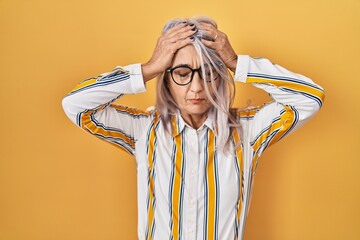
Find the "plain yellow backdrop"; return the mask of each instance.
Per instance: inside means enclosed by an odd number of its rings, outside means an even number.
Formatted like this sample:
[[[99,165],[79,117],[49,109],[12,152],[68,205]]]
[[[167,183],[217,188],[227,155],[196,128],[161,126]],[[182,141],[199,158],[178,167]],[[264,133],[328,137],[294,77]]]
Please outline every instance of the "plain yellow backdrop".
[[[127,154],[79,129],[66,118],[61,106],[61,99],[81,80],[109,71],[115,66],[148,61],[163,26],[171,18],[205,15],[215,18],[221,31],[226,32],[235,50],[240,54],[266,58],[292,71],[308,76],[325,88],[326,98],[322,110],[304,126],[271,148],[262,156],[257,172],[250,211],[244,240],[356,240],[360,239],[360,161],[356,151],[359,146],[360,0],[257,0],[253,1],[233,0],[169,1],[73,0],[56,1],[36,0],[0,0],[0,133],[0,240],[108,240],[137,238],[136,173],[135,161]],[[253,105],[269,99],[266,94],[246,84],[238,84],[235,106],[243,107],[249,99]],[[154,104],[154,80],[148,84],[146,93],[121,99],[121,103],[143,108]]]

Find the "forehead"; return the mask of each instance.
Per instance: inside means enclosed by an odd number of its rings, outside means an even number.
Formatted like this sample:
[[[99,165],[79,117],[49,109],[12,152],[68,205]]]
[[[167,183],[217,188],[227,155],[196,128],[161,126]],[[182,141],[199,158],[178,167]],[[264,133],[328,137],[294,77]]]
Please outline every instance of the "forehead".
[[[174,56],[173,61],[172,67],[174,67],[180,64],[186,64],[190,66],[191,67],[196,68],[200,66],[199,58],[194,46],[192,45],[188,45],[180,49],[176,52]]]

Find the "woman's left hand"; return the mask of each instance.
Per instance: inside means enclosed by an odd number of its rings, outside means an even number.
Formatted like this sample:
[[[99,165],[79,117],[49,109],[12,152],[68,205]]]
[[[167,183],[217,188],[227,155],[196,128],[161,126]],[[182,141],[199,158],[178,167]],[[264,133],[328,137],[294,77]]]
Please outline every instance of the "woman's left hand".
[[[220,31],[210,24],[206,23],[201,23],[200,25],[205,31],[207,35],[212,36],[212,39],[208,39],[202,38],[201,40],[205,46],[206,46],[215,50],[218,54],[222,60],[231,71],[235,72],[237,61],[237,55],[231,45],[226,34]]]

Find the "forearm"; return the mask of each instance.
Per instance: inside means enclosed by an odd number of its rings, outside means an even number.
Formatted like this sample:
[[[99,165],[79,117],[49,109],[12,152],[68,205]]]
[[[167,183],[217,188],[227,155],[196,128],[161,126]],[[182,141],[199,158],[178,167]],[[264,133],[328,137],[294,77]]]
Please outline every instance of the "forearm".
[[[154,78],[160,74],[161,72],[155,68],[152,64],[148,63],[146,63],[141,65],[141,69],[144,83],[145,83],[150,80]]]
[[[307,112],[306,115],[315,113],[322,105],[324,98],[324,92],[321,86],[318,85],[308,78],[302,75],[290,71],[278,65],[271,63],[268,59],[262,58],[257,59],[246,56],[238,56],[238,62],[235,74],[235,80],[253,84],[254,86],[262,89],[269,93],[270,95],[275,101],[284,105],[288,105],[293,106],[300,110]]]
[[[256,109],[256,111],[250,123],[249,134],[254,152],[260,156],[264,150],[301,126],[317,112],[321,108],[324,97],[324,90],[310,79],[302,75],[291,72],[280,66],[272,63],[268,59],[262,58],[252,58],[248,56],[239,56],[234,78],[238,81],[252,84],[256,87],[262,89],[268,93],[274,100],[273,102],[264,104]]]
[[[124,94],[131,94],[143,91],[145,91],[145,87],[142,78],[140,63],[123,67],[117,67],[111,72],[102,74],[95,78],[91,78],[84,81],[79,84],[68,94],[63,98],[62,104],[65,112],[70,119],[74,122],[76,122],[76,118],[79,113],[92,109],[96,109],[115,100]]]

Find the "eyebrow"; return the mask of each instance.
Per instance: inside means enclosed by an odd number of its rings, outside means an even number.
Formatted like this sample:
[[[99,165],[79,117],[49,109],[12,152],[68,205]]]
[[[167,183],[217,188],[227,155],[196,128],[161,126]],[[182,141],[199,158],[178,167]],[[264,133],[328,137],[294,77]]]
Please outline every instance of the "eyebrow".
[[[180,64],[178,65],[170,67],[173,68],[182,67],[186,67],[193,68],[188,64]],[[205,63],[204,66],[207,67],[210,65]]]
[[[191,68],[190,65],[186,64],[180,64],[178,65],[170,67],[172,68],[183,67],[187,67]]]

